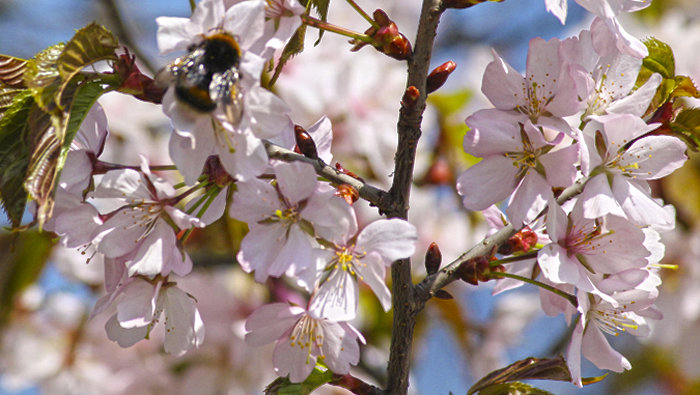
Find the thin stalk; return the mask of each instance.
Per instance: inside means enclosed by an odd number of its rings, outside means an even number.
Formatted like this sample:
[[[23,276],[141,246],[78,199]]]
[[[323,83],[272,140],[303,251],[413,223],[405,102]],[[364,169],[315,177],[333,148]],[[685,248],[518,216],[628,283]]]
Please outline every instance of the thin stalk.
[[[302,20],[306,25],[314,27],[323,30],[331,32],[371,44],[374,44],[374,39],[368,35],[360,33],[338,26],[325,22],[315,18],[308,15],[301,15]]]
[[[491,277],[509,278],[517,280],[540,287],[541,288],[554,293],[564,298],[571,303],[574,307],[578,306],[576,297],[549,285],[543,283],[536,280],[510,273],[504,272],[491,272]]]
[[[196,5],[195,0],[189,0],[190,7],[192,12],[194,12],[194,11],[196,7]]]
[[[516,262],[529,259],[536,258],[539,251],[534,251],[527,253],[498,260],[491,261],[489,266],[494,267],[509,263]]]
[[[354,9],[369,23],[375,28],[379,28],[381,26],[375,21],[353,0],[346,0],[352,7]]]

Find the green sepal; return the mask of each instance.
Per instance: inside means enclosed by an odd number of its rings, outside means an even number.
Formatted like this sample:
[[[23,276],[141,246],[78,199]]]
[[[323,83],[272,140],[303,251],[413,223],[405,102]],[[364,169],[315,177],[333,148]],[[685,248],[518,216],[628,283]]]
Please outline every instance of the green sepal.
[[[316,366],[309,376],[302,383],[293,383],[286,377],[281,377],[276,379],[265,388],[264,393],[266,395],[307,395],[319,387],[332,381],[333,377],[333,373],[330,370],[318,364]]]

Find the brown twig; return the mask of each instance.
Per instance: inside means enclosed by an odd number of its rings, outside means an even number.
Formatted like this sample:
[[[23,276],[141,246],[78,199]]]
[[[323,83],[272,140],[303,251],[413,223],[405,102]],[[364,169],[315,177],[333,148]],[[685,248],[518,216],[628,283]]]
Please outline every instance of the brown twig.
[[[397,128],[398,138],[393,183],[389,193],[391,197],[391,207],[385,211],[387,216],[407,219],[417,144],[421,134],[422,117],[426,104],[426,83],[436,31],[442,12],[440,0],[424,0],[421,13],[413,54],[408,60],[407,89],[417,88],[419,92],[417,99],[407,103],[402,101]],[[398,260],[392,264],[392,298],[394,313],[388,372],[387,392],[391,394],[406,394],[409,384],[408,380],[411,358],[411,352],[416,316],[419,311],[415,302],[414,288],[411,279],[411,268],[410,259]]]

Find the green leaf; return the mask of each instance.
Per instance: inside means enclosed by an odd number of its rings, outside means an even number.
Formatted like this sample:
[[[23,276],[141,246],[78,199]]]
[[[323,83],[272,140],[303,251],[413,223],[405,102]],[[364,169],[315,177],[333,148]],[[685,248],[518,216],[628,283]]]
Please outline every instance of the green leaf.
[[[675,62],[673,52],[670,46],[663,42],[652,37],[644,41],[644,43],[650,53],[643,61],[640,74],[644,73],[648,77],[655,72],[660,74],[665,79],[673,79],[675,76]]]
[[[511,383],[494,384],[479,391],[479,395],[553,395],[552,393],[521,382],[515,382]]]
[[[14,301],[18,294],[28,286],[36,281],[49,257],[53,243],[49,234],[35,231],[30,231],[19,234],[4,233],[0,234],[0,324],[5,324],[14,305]]]
[[[293,35],[285,46],[279,59],[272,77],[269,82],[268,86],[274,85],[282,70],[282,69],[288,60],[300,53],[304,50],[304,44],[306,29],[306,25],[302,24]]]
[[[35,55],[35,57],[28,61],[26,70],[23,75],[24,83],[31,91],[37,104],[43,109],[47,111],[52,111],[56,108],[55,95],[61,85],[61,81],[57,66],[58,59],[65,46],[61,43],[50,47]]]
[[[64,48],[57,61],[57,69],[61,79],[62,84],[56,96],[56,102],[62,102],[61,98],[63,91],[69,82],[85,67],[96,62],[106,60],[116,60],[117,58],[115,51],[118,47],[118,42],[115,36],[108,30],[102,26],[95,23],[92,23],[77,31],[73,37],[66,43]]]
[[[684,76],[675,76],[674,80],[675,82],[675,87],[672,93],[671,92],[671,97],[687,97],[700,98],[700,93],[690,77]]]
[[[11,106],[13,102],[15,97],[20,93],[26,91],[25,89],[17,89],[0,83],[0,117],[2,117],[5,111]]]
[[[27,64],[27,60],[13,57],[6,55],[0,55],[0,82],[5,85],[12,88],[21,89],[27,88],[24,83],[23,75],[26,70]]]
[[[700,146],[700,108],[689,108],[681,111],[676,117],[674,121],[670,123],[671,130],[674,135],[684,140],[693,151],[698,151],[698,147]]]
[[[300,383],[291,383],[288,378],[278,378],[266,387],[264,393],[266,395],[307,395],[319,387],[330,382],[333,378],[333,373],[324,367],[317,365],[306,380]]]
[[[37,203],[36,217],[41,228],[52,213],[56,182],[59,178],[70,148],[71,143],[86,115],[97,99],[105,90],[99,81],[89,83],[77,86],[71,82],[64,92],[65,110],[51,115],[37,108],[30,116],[29,129],[31,154],[26,180],[24,186],[29,194]]]
[[[319,16],[319,19],[326,23],[327,20],[327,16],[330,3],[330,0],[310,0],[312,6],[317,12]],[[323,35],[324,31],[323,29],[319,29],[319,35],[317,41],[313,44],[315,46],[319,44]]]
[[[516,362],[504,368],[496,370],[483,377],[469,389],[468,394],[473,394],[493,385],[522,380],[529,379],[568,381],[572,380],[569,370],[563,357],[559,357],[547,359],[540,359],[531,357]]]
[[[2,200],[2,206],[8,216],[13,227],[19,227],[26,206],[27,194],[23,186],[28,166],[30,152],[26,134],[29,115],[35,103],[29,90],[16,95],[13,103],[5,112],[0,120],[0,196]]]

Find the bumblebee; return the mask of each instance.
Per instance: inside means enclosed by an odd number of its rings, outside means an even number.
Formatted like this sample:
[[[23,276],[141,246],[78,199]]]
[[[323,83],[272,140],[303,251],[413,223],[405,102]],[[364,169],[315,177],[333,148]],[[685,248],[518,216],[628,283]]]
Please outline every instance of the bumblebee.
[[[240,47],[233,36],[221,30],[217,31],[203,38],[200,43],[191,45],[188,49],[189,53],[177,59],[158,73],[156,80],[164,86],[174,86],[174,93],[176,98],[198,112],[207,113],[214,111],[220,103],[229,121],[236,125],[240,121],[242,110],[242,95],[239,88],[240,74],[239,69],[241,54]]]

